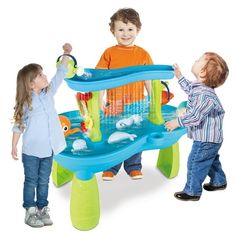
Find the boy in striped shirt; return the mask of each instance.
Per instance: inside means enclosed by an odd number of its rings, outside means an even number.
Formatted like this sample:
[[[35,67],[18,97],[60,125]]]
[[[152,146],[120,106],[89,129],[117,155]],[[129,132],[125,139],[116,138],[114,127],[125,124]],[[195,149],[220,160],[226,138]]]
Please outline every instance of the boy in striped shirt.
[[[224,83],[228,75],[229,71],[226,63],[221,56],[211,52],[206,52],[192,65],[192,72],[196,78],[195,82],[191,82],[182,75],[179,67],[176,63],[174,66],[175,74],[181,87],[188,95],[188,101],[186,111],[186,113],[174,120],[169,121],[165,123],[165,127],[169,132],[179,127],[186,127],[188,131],[188,137],[193,139],[192,149],[188,158],[187,170],[187,182],[183,190],[174,194],[177,199],[186,201],[190,200],[195,201],[199,200],[202,192],[202,184],[207,176],[207,174],[210,178],[210,182],[203,185],[203,188],[208,191],[222,190],[226,188],[227,184],[226,177],[222,169],[218,153],[223,141],[223,132],[222,127],[224,114],[225,112],[216,94],[214,89],[218,87]]]

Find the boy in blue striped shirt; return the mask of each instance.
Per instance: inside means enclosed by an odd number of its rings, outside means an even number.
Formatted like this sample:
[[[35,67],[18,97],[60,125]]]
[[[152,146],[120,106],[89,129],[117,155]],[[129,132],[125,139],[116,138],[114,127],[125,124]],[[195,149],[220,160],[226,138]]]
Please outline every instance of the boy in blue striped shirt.
[[[222,127],[224,114],[225,112],[214,90],[216,88],[223,84],[227,78],[229,71],[226,62],[217,53],[207,52],[202,55],[192,66],[192,72],[195,76],[196,80],[191,82],[182,76],[179,66],[176,63],[174,66],[175,74],[181,87],[188,95],[188,101],[186,111],[186,113],[174,120],[169,121],[165,123],[165,127],[169,132],[179,127],[186,127],[189,138],[193,139],[193,144],[192,149],[188,158],[187,170],[187,182],[183,190],[174,194],[177,199],[186,201],[190,200],[195,201],[199,200],[202,192],[202,184],[208,174],[210,178],[210,182],[203,185],[203,188],[208,191],[222,190],[226,188],[227,184],[226,177],[222,169],[218,153],[223,141],[223,132]]]

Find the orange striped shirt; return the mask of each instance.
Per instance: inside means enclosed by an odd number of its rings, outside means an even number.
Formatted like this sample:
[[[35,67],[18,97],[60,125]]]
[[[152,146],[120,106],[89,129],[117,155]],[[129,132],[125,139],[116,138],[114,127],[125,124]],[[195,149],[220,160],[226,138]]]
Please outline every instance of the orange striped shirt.
[[[112,69],[131,66],[143,65],[154,64],[148,52],[142,48],[136,45],[129,47],[118,45],[109,48],[105,50],[100,59],[96,67],[98,69]],[[107,99],[108,103],[117,102],[121,104],[121,105],[125,104],[130,103],[144,99],[144,81],[140,81],[122,86],[116,88],[108,89],[107,92]]]

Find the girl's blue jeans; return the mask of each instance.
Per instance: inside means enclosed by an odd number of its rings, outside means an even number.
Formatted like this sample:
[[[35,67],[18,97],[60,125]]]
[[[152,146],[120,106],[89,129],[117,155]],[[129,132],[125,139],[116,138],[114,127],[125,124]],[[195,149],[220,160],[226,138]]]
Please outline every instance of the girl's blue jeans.
[[[187,169],[187,182],[185,186],[183,191],[187,194],[191,196],[200,196],[202,192],[202,185],[207,175],[210,177],[210,184],[214,186],[220,186],[226,184],[226,177],[222,169],[221,162],[220,164],[219,156],[218,152],[222,144],[223,143],[210,143],[197,141],[193,141],[192,149],[188,158]]]
[[[23,193],[23,207],[26,208],[33,207],[37,206],[40,209],[48,205],[48,199],[47,201],[48,195],[49,179],[50,175],[52,166],[52,161],[53,157],[52,156],[44,158],[39,158],[34,156],[30,156],[25,154],[22,154],[22,160],[24,168],[24,173],[25,177]]]
[[[142,168],[141,159],[141,154],[143,153],[138,153],[136,154],[124,161],[124,168],[128,175],[131,171],[135,170],[139,170],[140,172]],[[121,167],[122,163],[119,164],[113,167],[108,170],[105,171],[110,171],[114,173],[115,174],[117,174],[119,170]]]

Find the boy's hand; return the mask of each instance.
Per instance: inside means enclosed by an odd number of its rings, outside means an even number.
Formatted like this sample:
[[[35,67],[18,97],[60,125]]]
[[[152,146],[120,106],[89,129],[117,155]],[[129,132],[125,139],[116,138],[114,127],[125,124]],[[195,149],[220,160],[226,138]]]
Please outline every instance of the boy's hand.
[[[179,125],[177,119],[173,120],[172,120],[165,123],[165,127],[167,130],[168,131],[172,131],[177,128],[179,127]]]
[[[67,43],[66,42],[63,46],[64,54],[70,54],[72,50],[72,48],[71,44]]]
[[[177,79],[178,79],[182,78],[182,74],[180,70],[180,66],[179,68],[178,64],[173,64],[174,72],[175,75]]]

